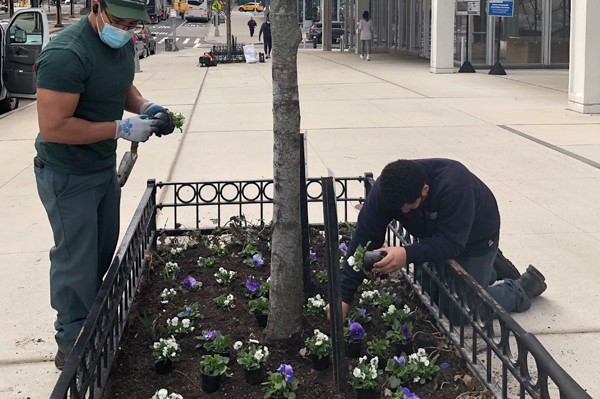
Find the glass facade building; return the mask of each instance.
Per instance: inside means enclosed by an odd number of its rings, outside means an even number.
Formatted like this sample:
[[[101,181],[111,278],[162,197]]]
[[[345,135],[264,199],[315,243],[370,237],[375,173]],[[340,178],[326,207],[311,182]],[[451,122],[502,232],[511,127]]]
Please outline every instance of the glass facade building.
[[[496,60],[498,41],[500,48],[500,60],[503,65],[542,67],[548,66],[567,67],[569,59],[570,21],[571,0],[514,0],[513,9],[513,17],[503,17],[501,23],[498,17],[487,16],[487,0],[480,0],[480,15],[462,16],[455,16],[454,58],[457,66],[464,60],[468,45],[468,51],[472,65],[481,67],[492,65]],[[406,53],[430,59],[431,0],[369,0],[369,7],[375,30],[373,46],[385,51]],[[356,10],[355,15],[361,15],[363,10]]]

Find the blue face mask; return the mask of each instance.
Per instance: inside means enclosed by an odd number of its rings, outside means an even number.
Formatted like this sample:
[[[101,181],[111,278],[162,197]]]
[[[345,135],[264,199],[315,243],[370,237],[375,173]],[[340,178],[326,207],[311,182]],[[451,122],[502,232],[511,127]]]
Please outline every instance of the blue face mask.
[[[101,40],[107,45],[112,48],[117,49],[123,47],[128,41],[132,39],[132,33],[112,26],[104,21],[101,12],[100,16],[104,25],[104,26],[101,32],[98,28],[98,33]]]

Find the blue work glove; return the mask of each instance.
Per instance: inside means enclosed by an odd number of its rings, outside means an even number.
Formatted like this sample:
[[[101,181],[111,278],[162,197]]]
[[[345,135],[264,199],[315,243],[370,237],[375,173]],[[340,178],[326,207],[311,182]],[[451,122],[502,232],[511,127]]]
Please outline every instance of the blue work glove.
[[[116,121],[116,128],[115,139],[122,138],[132,142],[145,142],[154,133],[158,132],[163,124],[163,122],[157,119],[150,118],[145,115],[140,115],[121,120]]]
[[[161,137],[162,135],[166,135],[170,134],[174,131],[175,127],[173,123],[168,110],[162,106],[151,102],[145,102],[140,109],[140,115],[147,115],[153,118],[157,118],[163,121],[163,123],[160,128],[156,133],[157,136]]]
[[[154,117],[157,113],[162,112],[167,113],[168,111],[167,109],[160,105],[150,102],[146,102],[141,106],[139,114],[142,115],[147,115],[151,117]]]

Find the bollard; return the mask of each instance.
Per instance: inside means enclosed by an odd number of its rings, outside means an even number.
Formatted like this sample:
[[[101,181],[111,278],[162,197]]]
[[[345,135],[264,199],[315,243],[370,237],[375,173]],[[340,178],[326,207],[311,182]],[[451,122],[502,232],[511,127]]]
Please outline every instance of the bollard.
[[[141,69],[139,55],[138,50],[136,45],[134,59],[135,73],[142,72]]]
[[[338,38],[338,42],[340,46],[340,51],[343,52],[344,50],[344,38],[345,37],[341,36]]]

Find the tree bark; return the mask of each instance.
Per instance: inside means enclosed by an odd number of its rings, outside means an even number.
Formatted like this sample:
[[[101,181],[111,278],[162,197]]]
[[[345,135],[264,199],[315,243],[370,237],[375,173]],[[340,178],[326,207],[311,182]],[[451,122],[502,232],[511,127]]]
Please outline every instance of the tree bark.
[[[227,48],[229,51],[233,50],[232,45],[232,37],[231,20],[231,16],[232,0],[226,0],[225,5],[226,22],[227,44]]]
[[[306,184],[300,181],[300,115],[297,76],[297,50],[302,37],[298,25],[297,5],[296,0],[273,0],[271,10],[273,50],[272,55],[273,107],[274,150],[273,158],[274,178],[274,188],[273,197],[274,205],[271,264],[270,299],[270,310],[266,334],[269,340],[285,340],[299,333],[301,326],[303,303],[303,292],[300,211],[300,184]]]

